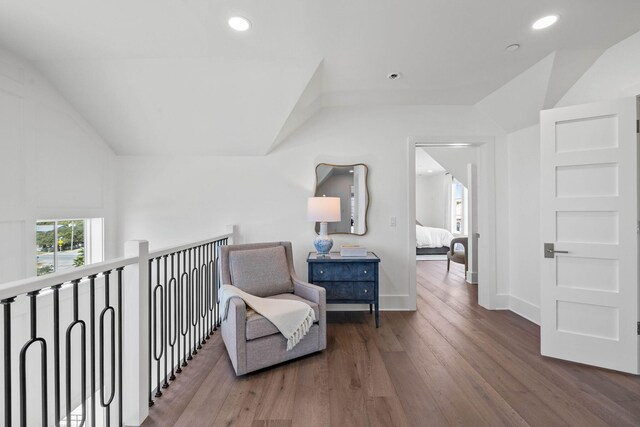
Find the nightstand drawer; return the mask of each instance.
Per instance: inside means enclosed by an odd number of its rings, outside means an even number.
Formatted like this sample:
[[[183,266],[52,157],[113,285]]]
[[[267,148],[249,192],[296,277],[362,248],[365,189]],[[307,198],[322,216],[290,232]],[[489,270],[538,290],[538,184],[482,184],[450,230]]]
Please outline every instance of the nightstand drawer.
[[[361,263],[356,262],[352,263],[320,263],[314,266],[312,271],[311,278],[312,281],[373,281],[375,276],[374,271],[375,265],[371,263]]]
[[[374,299],[375,282],[343,282],[335,281],[330,283],[324,282],[316,282],[315,284],[326,289],[326,300],[328,304],[335,300],[360,301],[373,301]]]
[[[353,296],[354,294],[353,299],[360,300],[373,300],[374,296],[375,282],[354,282]]]

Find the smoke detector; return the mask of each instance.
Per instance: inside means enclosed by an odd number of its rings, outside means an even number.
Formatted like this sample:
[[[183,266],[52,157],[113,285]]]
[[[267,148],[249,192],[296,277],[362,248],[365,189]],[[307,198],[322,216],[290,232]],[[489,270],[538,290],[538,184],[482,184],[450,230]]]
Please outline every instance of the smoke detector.
[[[387,75],[387,78],[390,80],[396,80],[400,78],[401,77],[401,73],[391,73]]]

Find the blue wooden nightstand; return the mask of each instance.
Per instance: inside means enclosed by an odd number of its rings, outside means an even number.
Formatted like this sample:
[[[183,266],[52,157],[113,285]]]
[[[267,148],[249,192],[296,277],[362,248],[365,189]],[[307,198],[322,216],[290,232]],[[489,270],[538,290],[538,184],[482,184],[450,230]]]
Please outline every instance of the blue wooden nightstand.
[[[368,252],[367,257],[343,257],[338,253],[331,253],[327,256],[320,256],[313,252],[307,257],[308,269],[308,282],[326,288],[326,303],[331,304],[369,304],[370,312],[375,305],[375,317],[376,327],[379,327],[379,264],[380,260],[373,252]]]

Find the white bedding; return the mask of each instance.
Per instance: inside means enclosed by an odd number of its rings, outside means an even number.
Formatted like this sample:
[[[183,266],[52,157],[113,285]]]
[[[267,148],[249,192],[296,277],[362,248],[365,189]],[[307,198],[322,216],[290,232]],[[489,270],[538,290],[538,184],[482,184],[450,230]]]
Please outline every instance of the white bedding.
[[[439,228],[427,227],[416,225],[416,244],[417,248],[437,248],[445,246],[450,247],[451,241],[454,237],[448,230]]]

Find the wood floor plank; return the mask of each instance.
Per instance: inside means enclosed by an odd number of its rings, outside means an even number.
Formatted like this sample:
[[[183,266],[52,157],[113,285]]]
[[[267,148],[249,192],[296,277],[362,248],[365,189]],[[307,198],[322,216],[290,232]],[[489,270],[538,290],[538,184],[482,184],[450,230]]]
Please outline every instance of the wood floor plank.
[[[449,425],[447,420],[438,407],[436,400],[418,372],[414,364],[405,352],[383,352],[382,357],[395,387],[397,396],[401,403],[410,426],[424,426],[425,420],[429,420],[429,424],[433,426],[445,426]]]
[[[217,415],[214,420],[213,426],[222,426],[226,427],[237,426],[241,427],[251,425],[255,418],[255,414],[261,401],[263,392],[266,386],[266,379],[269,374],[265,371],[247,375],[237,380],[236,387],[231,390]]]
[[[404,343],[408,353],[416,365],[420,366],[424,371],[423,375],[428,375],[430,383],[433,383],[437,390],[435,396],[445,415],[451,420],[450,410],[457,421],[452,424],[459,425],[524,426],[528,425],[513,408],[509,406],[493,388],[473,370],[455,350],[443,339],[440,345],[433,347],[428,347],[418,332],[406,321],[405,316],[410,316],[409,313],[397,314],[389,319],[396,330],[402,331],[398,338]]]
[[[332,325],[332,345],[326,349],[328,354],[330,394],[330,405],[331,425],[356,426],[369,426],[369,421],[365,405],[365,392],[362,379],[358,370],[356,362],[351,358],[352,353],[350,349],[351,343],[351,338],[348,332],[350,324],[345,323]]]
[[[294,401],[297,384],[297,377],[299,368],[299,364],[285,364],[268,371],[265,379],[266,385],[259,403],[255,418],[257,420],[291,420],[293,416]]]
[[[233,386],[235,377],[231,363],[226,356],[221,357],[198,389],[189,403],[175,423],[176,427],[186,427],[198,424],[202,426],[208,426],[213,425],[215,418],[210,419],[202,414],[212,413],[216,413],[220,410]]]
[[[390,426],[399,427],[408,427],[410,426],[399,398],[395,396],[380,396],[376,397],[369,397],[366,402],[368,415],[370,422],[369,426],[380,427],[386,427]]]
[[[368,397],[389,397],[396,396],[394,387],[388,373],[380,352],[379,348],[376,344],[379,329],[369,327],[368,325],[362,325],[354,329],[354,338],[352,344],[354,352],[354,358],[359,368],[361,367],[360,375],[364,380],[366,393]]]
[[[189,362],[188,366],[182,368],[182,373],[176,375],[176,380],[170,382],[170,387],[163,390],[163,396],[155,399],[155,405],[150,409],[149,416],[144,422],[143,426],[173,426],[185,412],[192,400],[197,394],[200,386],[204,384],[208,375],[202,375],[203,372],[208,373],[212,371],[217,363],[226,361],[226,351],[218,333],[214,335],[200,351],[199,355]]]
[[[309,356],[302,359],[298,362],[299,366],[293,409],[292,426],[316,427],[326,427],[331,425],[331,416],[330,409],[328,352],[324,352]]]

